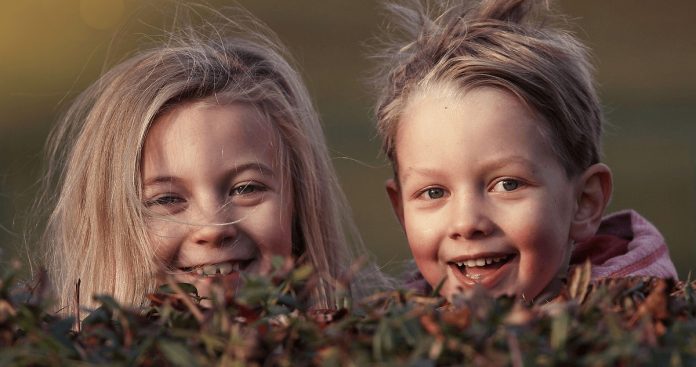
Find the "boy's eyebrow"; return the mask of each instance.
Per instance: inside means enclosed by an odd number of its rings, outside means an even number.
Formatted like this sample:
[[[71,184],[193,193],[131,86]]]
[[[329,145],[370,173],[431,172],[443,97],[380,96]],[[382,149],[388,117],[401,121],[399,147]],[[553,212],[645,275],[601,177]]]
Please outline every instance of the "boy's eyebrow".
[[[409,167],[409,168],[402,171],[403,173],[403,177],[401,177],[401,180],[405,180],[410,176],[414,174],[414,173],[417,174],[425,176],[433,176],[437,174],[438,170],[437,169],[425,168],[413,167]]]
[[[521,156],[505,156],[507,157],[496,158],[488,161],[484,161],[482,165],[486,170],[494,170],[502,168],[511,164],[519,164],[528,168],[533,172],[538,172],[538,165],[532,161]],[[417,174],[425,176],[435,176],[441,172],[439,170],[425,167],[408,167],[408,169],[403,170],[401,180],[405,181],[410,175]]]
[[[268,166],[263,163],[259,162],[249,162],[233,167],[227,172],[235,174],[235,175],[248,170],[253,170],[258,171],[262,174],[268,176],[275,176],[275,172]],[[177,183],[181,181],[180,177],[172,176],[157,176],[147,179],[143,184],[143,186],[147,186],[152,185],[166,183]]]
[[[532,161],[521,156],[507,156],[505,157],[497,158],[485,163],[486,168],[491,169],[498,169],[506,166],[512,164],[520,164],[526,166],[533,171],[536,171],[538,166]]]

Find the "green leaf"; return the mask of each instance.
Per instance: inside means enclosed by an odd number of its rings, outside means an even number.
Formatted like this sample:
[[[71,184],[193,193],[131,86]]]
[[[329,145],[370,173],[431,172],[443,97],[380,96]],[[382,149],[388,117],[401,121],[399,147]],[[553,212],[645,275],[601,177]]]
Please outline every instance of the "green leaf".
[[[198,364],[196,360],[187,347],[180,343],[175,342],[166,340],[159,340],[158,343],[159,350],[163,353],[167,360],[173,364],[182,367],[197,366]]]

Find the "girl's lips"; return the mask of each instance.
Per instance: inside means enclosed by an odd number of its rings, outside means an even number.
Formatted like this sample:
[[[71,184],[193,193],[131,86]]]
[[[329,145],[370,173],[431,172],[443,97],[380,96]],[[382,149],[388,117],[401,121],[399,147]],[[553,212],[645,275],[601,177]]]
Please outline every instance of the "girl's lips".
[[[201,278],[219,277],[228,275],[234,273],[238,273],[244,270],[255,260],[253,259],[237,259],[214,263],[205,263],[192,266],[182,267],[177,269],[182,273]]]
[[[494,288],[505,276],[516,262],[517,264],[518,254],[514,253],[486,253],[473,256],[459,257],[447,264],[451,273],[450,275],[457,279],[459,283],[470,287],[479,284],[490,290]]]

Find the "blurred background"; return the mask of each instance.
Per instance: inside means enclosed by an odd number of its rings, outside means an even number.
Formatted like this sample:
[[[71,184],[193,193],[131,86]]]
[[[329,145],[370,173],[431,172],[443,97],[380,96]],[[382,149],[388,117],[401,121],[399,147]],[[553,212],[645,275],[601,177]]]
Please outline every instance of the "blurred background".
[[[664,233],[680,277],[685,279],[696,263],[696,39],[696,1],[565,1],[556,4],[574,22],[577,35],[593,50],[601,95],[610,125],[605,136],[605,160],[614,171],[615,189],[611,209],[636,208]],[[52,124],[77,94],[98,77],[105,67],[113,65],[167,29],[167,3],[138,0],[25,0],[0,1],[0,267],[5,267],[12,256],[25,260],[33,245],[25,235],[34,231],[24,226],[34,196],[42,162],[42,147]],[[368,46],[386,20],[380,3],[372,0],[274,1],[256,0],[239,2],[277,32],[294,55],[322,116],[333,158],[368,248],[387,271],[398,272],[400,262],[410,257],[405,239],[393,216],[382,186],[391,171],[380,153],[371,115],[373,95],[365,80],[373,67]],[[225,6],[230,1],[209,1],[213,7]]]

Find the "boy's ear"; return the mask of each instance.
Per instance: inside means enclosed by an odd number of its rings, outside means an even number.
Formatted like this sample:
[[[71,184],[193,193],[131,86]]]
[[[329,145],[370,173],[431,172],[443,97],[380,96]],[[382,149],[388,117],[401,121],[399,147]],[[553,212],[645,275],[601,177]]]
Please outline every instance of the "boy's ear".
[[[393,179],[388,179],[385,184],[386,190],[395,214],[401,225],[404,226],[404,222],[403,207],[401,198],[401,194],[398,183]]]
[[[576,242],[581,242],[587,240],[595,235],[600,224],[605,210],[610,200],[613,186],[611,171],[608,166],[602,163],[598,163],[589,167],[579,178],[576,194],[577,205],[571,225],[571,230],[570,237]]]

